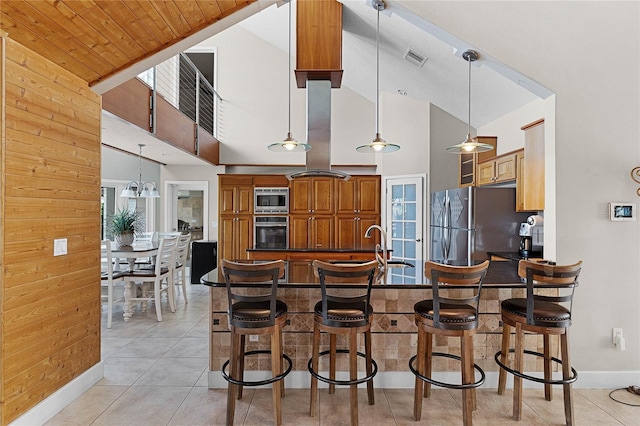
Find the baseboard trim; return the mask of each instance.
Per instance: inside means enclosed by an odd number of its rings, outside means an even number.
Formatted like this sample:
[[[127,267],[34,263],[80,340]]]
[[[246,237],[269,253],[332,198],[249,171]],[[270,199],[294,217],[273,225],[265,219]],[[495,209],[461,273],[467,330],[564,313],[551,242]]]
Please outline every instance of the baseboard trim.
[[[42,401],[10,424],[10,426],[25,426],[40,425],[45,423],[104,377],[104,363],[101,361],[83,373]]]
[[[640,384],[640,371],[592,371],[588,372],[578,372],[578,379],[573,385],[575,389],[613,389]],[[408,372],[379,372],[374,379],[374,386],[378,388],[391,389],[414,388],[415,377],[412,373]],[[291,389],[306,388],[310,387],[310,374],[305,371],[292,371],[285,379],[286,387]],[[208,371],[208,387],[212,389],[227,388],[227,383],[219,371]],[[434,373],[434,379],[445,382],[460,383],[460,372],[446,372],[444,373]],[[480,388],[496,389],[498,384],[498,372],[487,372],[485,382]],[[271,371],[246,371],[245,380],[263,380],[271,375]],[[522,385],[526,388],[542,388],[542,384],[528,380],[524,380]],[[337,375],[339,380],[348,380],[347,373],[339,371]],[[513,382],[512,378],[507,377],[507,387],[511,388]],[[561,373],[554,373],[554,379],[561,379]],[[319,387],[327,387],[327,383],[319,382]],[[534,376],[538,375],[542,377],[542,373],[528,373]],[[363,377],[363,371],[358,376]],[[361,387],[366,386],[361,383]]]

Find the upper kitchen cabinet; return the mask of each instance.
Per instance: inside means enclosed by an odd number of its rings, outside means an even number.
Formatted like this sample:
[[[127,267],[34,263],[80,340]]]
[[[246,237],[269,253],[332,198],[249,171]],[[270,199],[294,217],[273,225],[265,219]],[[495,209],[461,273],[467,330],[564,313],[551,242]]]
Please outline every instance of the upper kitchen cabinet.
[[[335,212],[334,191],[335,178],[327,177],[312,177],[308,178],[296,178],[291,181],[290,186],[291,197],[290,204],[290,214],[332,214]]]
[[[380,215],[381,195],[381,179],[379,175],[372,175],[370,176],[352,176],[349,181],[337,181],[337,214]]]
[[[544,136],[544,118],[526,125],[521,128],[525,133],[525,142],[524,155],[519,159],[518,168],[518,181],[516,195],[516,210],[524,212],[531,211],[542,211],[545,207],[545,171],[544,164],[545,156],[544,145],[545,141]]]
[[[512,152],[494,157],[489,160],[478,163],[477,170],[477,186],[502,183],[515,180],[517,176],[516,169],[516,152]]]
[[[495,156],[497,145],[497,137],[493,136],[478,136],[475,138],[478,142],[492,145],[494,149],[488,152],[464,154],[459,155],[459,187],[481,185],[477,181],[477,165]]]
[[[220,214],[253,214],[253,182],[251,176],[219,175],[219,206]]]

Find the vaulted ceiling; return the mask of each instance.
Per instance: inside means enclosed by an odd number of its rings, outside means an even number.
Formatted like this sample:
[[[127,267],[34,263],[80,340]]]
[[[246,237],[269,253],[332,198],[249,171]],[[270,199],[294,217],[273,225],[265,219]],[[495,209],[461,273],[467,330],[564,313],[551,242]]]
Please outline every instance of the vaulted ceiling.
[[[45,1],[2,0],[0,4],[0,29],[8,33],[9,37],[43,56],[86,81],[93,86],[113,76],[139,62],[191,36],[255,2],[256,0],[197,1],[167,0],[134,1],[128,0],[89,1],[67,0]]]
[[[96,92],[103,93],[159,63],[232,26],[237,24],[284,51],[287,47],[287,7],[273,7],[277,0],[220,0],[216,1],[192,0],[50,0],[44,1],[0,0],[0,31],[67,70],[87,81]],[[386,8],[380,24],[380,90],[390,92],[404,90],[412,97],[430,102],[463,121],[467,122],[467,65],[461,57],[463,50],[475,47],[439,30],[423,18],[408,13],[399,0],[385,0]],[[480,126],[539,97],[546,97],[548,93],[525,76],[481,53],[481,60],[474,63],[473,78],[474,111],[471,122],[472,127]],[[373,102],[375,98],[375,13],[370,0],[340,0],[343,4],[343,85]],[[194,164],[194,159],[181,152],[169,154],[155,150],[170,148],[141,131],[135,139],[149,145],[144,156],[165,163],[167,158],[183,159],[178,164]],[[418,66],[404,59],[409,49],[428,58],[425,64]],[[110,131],[116,134],[131,132],[131,127],[105,120]],[[132,143],[131,152],[137,153],[137,145]],[[279,1],[277,6],[282,6],[287,1]]]

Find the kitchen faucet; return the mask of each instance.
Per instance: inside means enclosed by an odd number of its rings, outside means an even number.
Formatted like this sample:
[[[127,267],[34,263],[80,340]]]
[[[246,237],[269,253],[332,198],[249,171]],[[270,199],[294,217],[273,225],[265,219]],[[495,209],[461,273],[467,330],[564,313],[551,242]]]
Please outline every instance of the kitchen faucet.
[[[364,235],[365,238],[371,238],[371,233],[372,229],[378,229],[381,235],[382,249],[382,257],[379,253],[381,246],[380,244],[376,244],[375,248],[375,252],[376,258],[381,266],[383,274],[384,284],[386,284],[387,272],[387,236],[385,230],[380,226],[375,224],[368,227]]]

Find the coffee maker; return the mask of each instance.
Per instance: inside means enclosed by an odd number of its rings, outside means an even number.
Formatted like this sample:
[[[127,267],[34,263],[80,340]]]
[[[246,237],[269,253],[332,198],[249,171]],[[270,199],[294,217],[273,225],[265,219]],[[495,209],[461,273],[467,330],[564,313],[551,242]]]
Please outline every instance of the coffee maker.
[[[536,215],[528,216],[526,223],[521,223],[519,231],[520,240],[519,251],[519,255],[524,258],[535,257],[542,257],[543,229],[543,220],[542,216]]]
[[[519,251],[519,255],[524,258],[529,258],[533,250],[532,241],[532,226],[525,222],[520,224],[519,234],[520,238]]]

